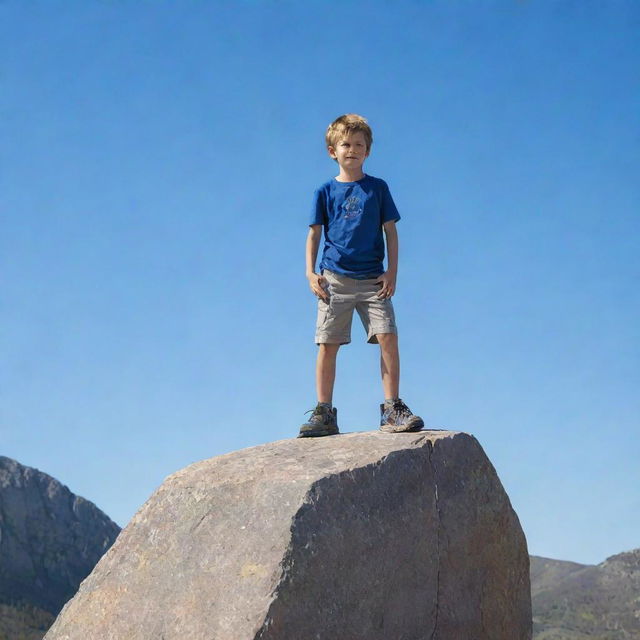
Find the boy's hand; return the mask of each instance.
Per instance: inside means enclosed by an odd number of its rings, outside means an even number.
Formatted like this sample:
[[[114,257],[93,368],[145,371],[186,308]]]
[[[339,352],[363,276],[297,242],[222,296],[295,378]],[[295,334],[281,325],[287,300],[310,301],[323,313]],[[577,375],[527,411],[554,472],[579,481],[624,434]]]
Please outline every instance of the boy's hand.
[[[380,290],[377,295],[378,299],[389,298],[395,293],[396,285],[396,275],[390,272],[386,272],[377,277],[376,283],[382,283],[382,286]]]
[[[329,297],[327,292],[322,285],[326,283],[326,278],[323,276],[315,273],[311,273],[308,277],[310,287],[315,296],[321,298],[327,303],[329,302]]]

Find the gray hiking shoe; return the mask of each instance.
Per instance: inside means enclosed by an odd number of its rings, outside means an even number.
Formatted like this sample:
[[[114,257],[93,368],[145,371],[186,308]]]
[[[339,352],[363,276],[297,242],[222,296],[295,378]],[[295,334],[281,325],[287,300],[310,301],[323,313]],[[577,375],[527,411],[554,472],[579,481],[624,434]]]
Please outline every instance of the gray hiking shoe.
[[[299,437],[317,437],[321,436],[334,435],[339,433],[337,422],[337,410],[334,406],[332,409],[318,403],[315,408],[304,413],[313,412],[308,422],[304,423],[300,429]]]
[[[421,430],[424,426],[424,421],[418,416],[413,415],[409,408],[402,400],[398,398],[392,403],[385,403],[380,405],[381,413],[380,430],[384,432],[412,432]]]

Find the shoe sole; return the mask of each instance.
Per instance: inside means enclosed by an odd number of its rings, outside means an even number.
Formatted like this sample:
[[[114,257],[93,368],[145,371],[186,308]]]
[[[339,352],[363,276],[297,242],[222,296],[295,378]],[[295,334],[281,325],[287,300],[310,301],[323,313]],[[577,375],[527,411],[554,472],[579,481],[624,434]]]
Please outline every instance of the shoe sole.
[[[334,429],[336,430],[330,429],[332,430],[312,431],[300,432],[297,438],[320,437],[334,435],[338,435],[340,430]]]
[[[422,430],[424,427],[424,423],[422,422],[412,427],[406,428],[398,428],[392,425],[381,425],[379,428],[380,431],[387,433],[397,433],[416,432]]]

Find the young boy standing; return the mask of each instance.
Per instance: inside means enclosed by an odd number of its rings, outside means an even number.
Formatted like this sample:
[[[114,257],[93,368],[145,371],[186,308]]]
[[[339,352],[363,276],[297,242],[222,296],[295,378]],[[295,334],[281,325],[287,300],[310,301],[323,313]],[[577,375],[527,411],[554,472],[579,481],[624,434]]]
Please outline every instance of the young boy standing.
[[[311,290],[319,298],[315,340],[319,348],[316,366],[316,386],[318,402],[309,420],[301,426],[299,437],[325,436],[339,433],[336,408],[332,406],[332,400],[337,354],[340,345],[349,343],[353,310],[357,310],[367,333],[367,343],[379,343],[381,351],[381,372],[385,401],[381,406],[380,430],[391,432],[419,431],[424,425],[423,420],[413,414],[399,396],[399,358],[396,322],[391,298],[395,291],[398,259],[398,242],[396,224],[400,217],[385,181],[363,173],[362,166],[370,152],[373,139],[371,130],[365,118],[355,114],[346,114],[336,119],[326,130],[327,153],[340,165],[339,175],[326,182],[315,191],[306,246],[306,273]],[[319,274],[314,271],[323,228],[325,240]],[[385,244],[382,232],[384,228],[388,253],[388,269],[384,271]]]

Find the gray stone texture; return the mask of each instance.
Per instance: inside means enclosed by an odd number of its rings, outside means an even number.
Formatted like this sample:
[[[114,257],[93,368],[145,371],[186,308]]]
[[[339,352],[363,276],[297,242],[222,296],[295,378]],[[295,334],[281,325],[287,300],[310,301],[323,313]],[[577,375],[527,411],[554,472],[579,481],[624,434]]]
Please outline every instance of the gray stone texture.
[[[12,459],[0,456],[0,603],[32,606],[55,615],[76,591],[80,583],[89,573],[118,535],[120,528],[92,503],[70,492],[68,488],[50,476],[36,469],[24,466]]]
[[[527,640],[532,636],[528,549],[519,522],[493,468],[475,438],[464,433],[425,431],[417,433],[392,434],[367,432],[312,439],[292,439],[254,447],[196,463],[170,476],[141,508],[56,620],[45,640],[485,640]]]

